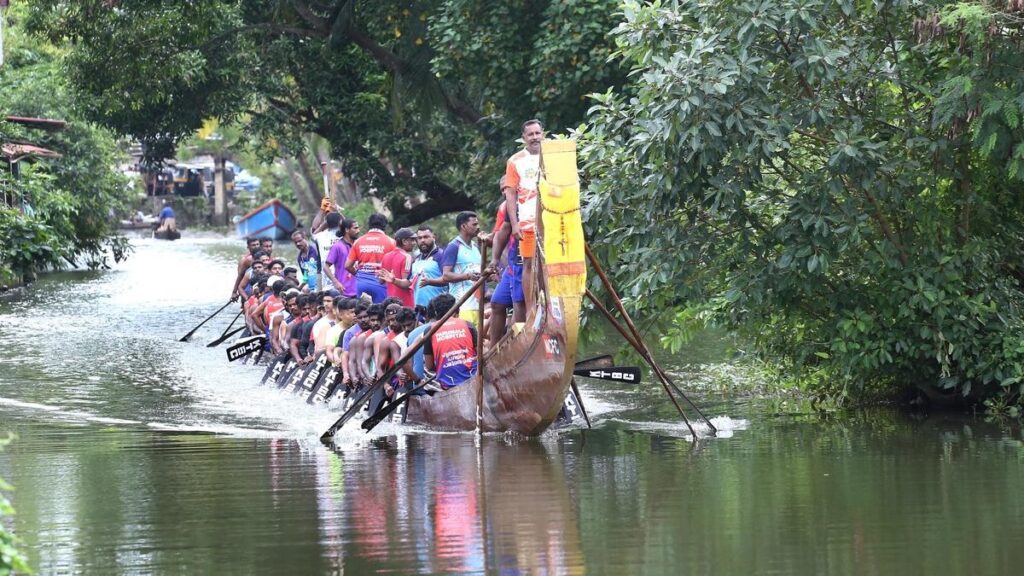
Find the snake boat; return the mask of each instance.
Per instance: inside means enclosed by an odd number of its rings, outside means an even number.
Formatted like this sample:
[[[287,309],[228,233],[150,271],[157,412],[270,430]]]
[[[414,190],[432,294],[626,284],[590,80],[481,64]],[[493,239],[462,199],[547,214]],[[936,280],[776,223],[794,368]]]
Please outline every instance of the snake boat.
[[[547,140],[542,144],[541,177],[539,184],[537,251],[531,262],[533,269],[531,286],[525,286],[531,306],[524,323],[515,326],[483,356],[482,371],[464,384],[426,396],[412,396],[403,410],[394,413],[393,421],[452,431],[476,430],[479,403],[481,428],[487,432],[514,432],[529,436],[539,435],[561,417],[561,421],[580,413],[579,401],[570,390],[574,368],[608,366],[611,361],[576,363],[580,310],[586,282],[585,249],[580,210],[580,191],[577,173],[575,140]],[[288,391],[304,395],[310,404],[325,403],[344,395],[342,407],[347,409],[360,393],[339,385],[341,374],[321,353],[311,364],[300,366],[285,355],[272,359],[262,381]],[[371,415],[383,402],[383,396],[369,399],[366,412]]]

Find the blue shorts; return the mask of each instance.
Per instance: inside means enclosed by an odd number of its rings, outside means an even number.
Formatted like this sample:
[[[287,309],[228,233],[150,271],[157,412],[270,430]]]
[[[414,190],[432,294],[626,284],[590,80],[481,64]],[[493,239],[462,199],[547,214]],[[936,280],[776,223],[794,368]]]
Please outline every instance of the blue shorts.
[[[522,274],[523,266],[519,263],[518,244],[516,243],[510,248],[508,253],[509,267],[502,275],[500,280],[491,298],[491,302],[507,307],[515,303],[523,303],[525,299],[522,284]]]
[[[513,304],[511,287],[514,280],[514,276],[510,270],[506,270],[501,275],[500,281],[491,296],[491,303],[507,307]]]
[[[370,277],[361,272],[356,275],[356,294],[360,295],[365,292],[371,296],[373,304],[378,304],[384,301],[387,297],[387,291],[386,286],[379,281],[375,276]]]

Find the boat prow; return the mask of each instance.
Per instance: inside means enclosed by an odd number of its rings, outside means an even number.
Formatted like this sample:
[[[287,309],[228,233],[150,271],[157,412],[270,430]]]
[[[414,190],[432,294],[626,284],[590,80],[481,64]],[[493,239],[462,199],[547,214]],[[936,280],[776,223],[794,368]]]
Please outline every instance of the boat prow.
[[[277,240],[287,240],[297,227],[297,220],[293,212],[278,199],[272,199],[241,217],[236,224],[236,231],[239,236],[245,238],[267,238]]]
[[[467,431],[476,429],[478,392],[483,386],[482,427],[485,432],[514,432],[529,436],[541,434],[556,419],[566,399],[576,358],[581,303],[586,281],[585,244],[580,213],[580,192],[576,166],[575,140],[548,140],[542,144],[542,176],[539,187],[538,250],[531,263],[534,267],[534,285],[528,288],[535,296],[536,301],[523,325],[516,327],[486,353],[482,379],[478,376],[463,384],[430,397],[418,396],[410,399],[405,421],[444,430]]]

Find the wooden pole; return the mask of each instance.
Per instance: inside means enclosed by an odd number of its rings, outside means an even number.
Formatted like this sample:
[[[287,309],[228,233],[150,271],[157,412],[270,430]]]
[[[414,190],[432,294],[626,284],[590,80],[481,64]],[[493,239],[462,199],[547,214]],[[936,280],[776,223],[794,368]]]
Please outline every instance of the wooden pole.
[[[484,387],[485,383],[484,374],[484,335],[485,300],[484,295],[485,293],[486,281],[481,287],[480,291],[478,311],[477,339],[476,346],[478,370],[477,375],[478,385],[476,406],[477,410],[476,426],[478,435],[482,434],[483,420],[483,409]],[[487,262],[487,243],[481,243],[481,267]],[[487,278],[483,267],[481,270],[481,279]],[[492,321],[497,320],[492,317]]]
[[[220,154],[216,154],[214,160],[214,224],[218,226],[223,226],[227,224],[226,203],[226,198],[224,178],[225,158]]]
[[[697,437],[694,429],[691,423],[662,376],[646,353],[645,349],[636,342],[626,331],[610,312],[596,297],[588,288],[586,294],[596,307],[605,317],[619,332],[627,342],[634,347],[640,355],[648,364],[657,377],[663,388],[682,418],[695,439]]]
[[[669,393],[668,386],[670,385],[675,388],[686,401],[701,417],[713,433],[718,432],[715,427],[693,402],[674,385],[662,368],[658,365],[621,301],[613,286],[597,260],[588,243],[585,247],[586,254],[591,264],[607,290],[633,336],[632,344],[651,367],[662,382],[663,386]],[[588,292],[592,301],[597,302],[592,293]],[[620,329],[621,333],[625,336],[624,332]],[[609,319],[614,322],[608,314]]]
[[[328,174],[328,162],[324,161],[321,161],[322,180],[323,184],[324,192],[324,197],[330,199],[333,204],[334,200],[330,193],[329,179]]]

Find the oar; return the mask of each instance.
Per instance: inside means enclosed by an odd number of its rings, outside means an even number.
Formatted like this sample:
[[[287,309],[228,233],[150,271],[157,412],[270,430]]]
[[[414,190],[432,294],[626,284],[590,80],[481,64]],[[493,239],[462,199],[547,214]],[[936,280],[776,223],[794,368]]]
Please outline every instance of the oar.
[[[416,345],[409,347],[390,369],[381,376],[377,381],[367,388],[361,396],[355,400],[348,410],[320,437],[322,442],[329,442],[334,436],[359,410],[366,401],[381,387],[390,380],[415,353],[421,347],[438,331],[443,324],[455,314],[458,310],[486,280],[486,276],[481,276],[463,296],[440,318],[434,324],[424,335]]]
[[[614,360],[612,356],[607,354],[600,355],[575,362],[574,370],[600,368],[610,368],[614,366]]]
[[[238,313],[229,324],[222,333],[222,336],[230,331],[231,329],[234,325],[236,321],[240,318],[244,311],[245,310],[240,310]]]
[[[187,342],[198,329],[203,325],[222,311],[234,302],[230,301],[216,311],[181,338],[178,340],[181,342]]]
[[[477,339],[475,345],[477,352],[477,383],[476,407],[477,411],[476,416],[476,430],[478,435],[483,434],[483,412],[484,390],[485,383],[484,376],[485,355],[483,352],[483,346],[485,333],[484,328],[485,304],[484,293],[486,289],[481,289],[478,314]],[[481,262],[487,262],[487,243],[483,243],[481,247]],[[488,274],[484,273],[480,278],[486,278]],[[492,318],[492,321],[498,321],[498,318]]]
[[[670,386],[699,414],[713,434],[717,432],[716,428],[697,406],[671,381],[655,360],[651,352],[644,342],[614,288],[594,254],[587,243],[585,249],[588,259],[611,296],[616,308],[623,317],[633,338],[630,338],[625,329],[621,325],[588,289],[586,294],[612,324],[637,351],[649,365],[658,377],[664,389],[682,417],[695,440],[697,436],[689,420],[672,393]]]
[[[245,330],[245,326],[242,326],[228,333],[224,334],[220,337],[206,345],[208,347],[215,347],[223,342],[229,338]]]
[[[641,372],[639,367],[609,367],[607,368],[578,368],[574,369],[574,375],[595,379],[618,382],[629,383],[639,383],[641,380]]]
[[[416,386],[407,393],[393,401],[383,406],[361,424],[362,428],[369,432],[411,397],[417,392],[436,380],[432,377],[426,379],[420,384]],[[427,391],[427,395],[432,396],[436,393],[432,391]]]
[[[582,396],[580,392],[577,384],[575,378],[571,378],[570,382],[572,390],[576,397],[578,405],[587,425],[588,429],[592,427],[590,419],[588,414],[583,404],[582,400]]]

